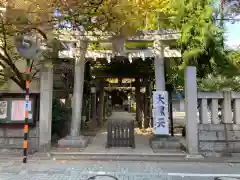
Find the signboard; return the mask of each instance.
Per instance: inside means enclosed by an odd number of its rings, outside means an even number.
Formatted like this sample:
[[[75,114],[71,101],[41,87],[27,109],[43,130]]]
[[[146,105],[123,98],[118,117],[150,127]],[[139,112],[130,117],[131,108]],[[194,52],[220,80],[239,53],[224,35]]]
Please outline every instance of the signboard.
[[[3,119],[7,118],[7,101],[0,101],[0,119]]]
[[[26,113],[25,109],[28,108],[28,121],[30,125],[35,125],[35,124],[39,119],[39,113],[40,97],[38,93],[32,93],[29,98],[28,105],[26,106],[25,98],[23,93],[1,93],[0,102],[0,124],[20,124],[24,123],[25,117],[25,113]]]
[[[153,108],[152,110],[153,118],[154,134],[157,135],[169,135],[169,120],[168,103],[168,92],[166,91],[153,91]]]
[[[25,118],[25,114],[26,104],[24,100],[14,100],[16,101],[12,101],[11,116],[12,121],[23,121]],[[31,101],[29,101],[28,106],[28,111],[31,111]],[[30,115],[29,118],[30,120],[31,118],[31,114],[28,115]]]

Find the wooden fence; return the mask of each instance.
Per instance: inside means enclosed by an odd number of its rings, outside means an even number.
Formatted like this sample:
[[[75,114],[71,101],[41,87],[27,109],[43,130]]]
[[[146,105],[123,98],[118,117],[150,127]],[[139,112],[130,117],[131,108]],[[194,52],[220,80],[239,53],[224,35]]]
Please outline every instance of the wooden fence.
[[[107,137],[107,141],[106,148],[115,147],[130,147],[135,148],[135,144],[134,129],[134,121],[110,121],[108,124]]]

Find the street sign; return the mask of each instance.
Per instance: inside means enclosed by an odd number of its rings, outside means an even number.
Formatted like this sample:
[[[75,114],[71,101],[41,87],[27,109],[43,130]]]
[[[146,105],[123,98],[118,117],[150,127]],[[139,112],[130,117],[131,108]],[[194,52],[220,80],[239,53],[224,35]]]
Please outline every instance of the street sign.
[[[46,44],[44,37],[41,34],[34,30],[28,29],[23,31],[15,37],[15,44],[19,54],[23,57],[27,59],[36,60],[40,58],[44,50],[43,46]]]

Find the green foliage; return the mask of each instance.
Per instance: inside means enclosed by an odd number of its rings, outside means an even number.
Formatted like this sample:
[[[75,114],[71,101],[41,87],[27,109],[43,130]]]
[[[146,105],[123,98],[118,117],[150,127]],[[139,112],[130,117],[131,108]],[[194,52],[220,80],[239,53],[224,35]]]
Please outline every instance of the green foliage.
[[[208,78],[203,79],[199,80],[198,85],[200,91],[211,91],[209,92],[224,91],[222,90],[227,89],[233,91],[240,91],[240,77],[235,77],[229,78],[221,76],[215,76],[209,75]]]
[[[60,99],[53,98],[55,99],[53,99],[52,110],[52,122],[55,123],[59,121],[63,121],[68,120],[69,116],[68,115],[68,110],[65,106],[60,100]]]
[[[112,50],[112,47],[111,43],[107,43],[93,42],[94,43],[91,43],[88,45],[88,49],[91,50]]]
[[[221,44],[222,31],[216,25],[213,20],[212,13],[213,13],[212,2],[211,0],[205,0],[201,1],[195,0],[187,1],[189,0],[181,0],[179,1],[174,1],[174,5],[176,8],[178,13],[173,23],[176,27],[181,33],[181,38],[179,39],[179,43],[182,53],[183,61],[181,65],[181,69],[184,69],[186,66],[191,65],[197,66],[198,74],[200,77],[204,77],[208,73],[212,72],[216,65],[220,65],[219,61],[225,61],[224,56],[221,55],[223,50]]]
[[[167,69],[167,80],[174,85],[175,88],[181,88],[184,84],[184,70],[187,66],[191,65],[197,67],[197,76],[201,79],[205,79],[211,73],[213,77],[217,77],[220,75],[229,80],[232,76],[239,75],[239,65],[232,59],[237,57],[230,56],[224,51],[223,42],[223,34],[224,30],[220,28],[216,25],[215,20],[213,16],[213,0],[172,0],[170,3],[170,8],[174,10],[169,15],[169,21],[175,29],[179,30],[181,34],[181,38],[177,41],[180,49],[182,53],[182,60],[177,60],[171,61]]]
[[[226,53],[229,60],[234,66],[235,69],[231,69],[231,68],[225,70],[225,76],[219,74],[215,75],[210,75],[207,77],[198,81],[198,86],[201,91],[221,91],[225,89],[228,89],[234,91],[240,91],[240,78],[239,74],[240,66],[240,52],[238,51],[228,51]]]
[[[69,110],[60,100],[60,99],[53,98],[52,105],[52,135],[58,135],[60,138],[65,136],[69,133],[65,133],[68,132],[68,125],[70,118],[69,114]]]
[[[228,56],[233,63],[240,69],[240,51],[230,51],[226,54],[228,54]]]
[[[149,47],[153,47],[153,42],[143,42],[139,41],[141,42],[126,42],[125,47],[128,49],[145,49]]]

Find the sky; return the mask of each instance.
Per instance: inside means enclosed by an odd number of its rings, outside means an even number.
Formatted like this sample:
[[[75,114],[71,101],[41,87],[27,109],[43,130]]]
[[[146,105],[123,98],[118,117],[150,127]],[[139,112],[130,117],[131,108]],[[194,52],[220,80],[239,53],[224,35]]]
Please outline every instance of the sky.
[[[240,21],[239,21],[235,23],[234,24],[230,22],[224,21],[224,26],[226,30],[225,37],[225,46],[232,49],[240,48]],[[220,6],[220,0],[215,0],[214,6],[217,8],[221,7]],[[234,18],[240,19],[240,15]],[[235,1],[239,1],[237,0],[232,0],[233,2]]]
[[[240,47],[240,22],[233,24],[229,22],[225,22],[226,33],[225,35],[226,39],[226,43],[225,41],[227,47],[236,49],[234,48]],[[235,17],[240,19],[240,15],[237,17]]]

